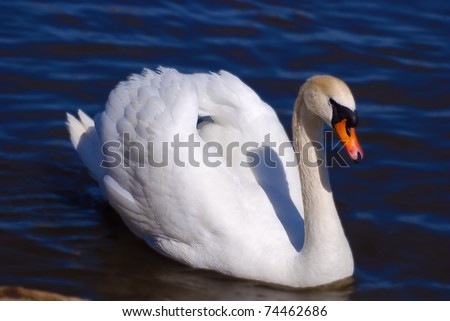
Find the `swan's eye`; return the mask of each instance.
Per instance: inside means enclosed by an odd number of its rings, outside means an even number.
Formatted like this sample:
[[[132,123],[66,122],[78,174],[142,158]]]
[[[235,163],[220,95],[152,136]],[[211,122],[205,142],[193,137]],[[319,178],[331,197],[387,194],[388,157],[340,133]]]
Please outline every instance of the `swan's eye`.
[[[331,107],[336,107],[340,105],[332,98],[329,98],[329,101],[328,102]]]
[[[338,103],[332,98],[330,97],[328,101],[329,104],[332,108],[333,113],[332,114],[332,120],[331,122],[333,125],[345,119],[346,121],[346,131],[349,137],[350,135],[350,128],[353,128],[357,126],[358,122],[358,116],[356,110],[352,110]]]

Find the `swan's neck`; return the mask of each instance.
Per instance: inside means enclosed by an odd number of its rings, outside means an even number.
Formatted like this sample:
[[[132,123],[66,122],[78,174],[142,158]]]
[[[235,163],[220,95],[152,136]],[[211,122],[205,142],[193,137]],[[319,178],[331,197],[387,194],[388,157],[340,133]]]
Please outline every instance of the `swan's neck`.
[[[330,282],[349,276],[353,273],[353,258],[338,216],[330,186],[328,171],[325,164],[325,155],[323,121],[309,110],[304,103],[302,90],[296,102],[293,120],[294,147],[299,154],[299,170],[304,206],[305,234],[305,241],[304,246],[298,257],[297,264],[301,265],[298,269],[310,277],[309,281],[318,284]],[[303,274],[302,279],[308,282]]]

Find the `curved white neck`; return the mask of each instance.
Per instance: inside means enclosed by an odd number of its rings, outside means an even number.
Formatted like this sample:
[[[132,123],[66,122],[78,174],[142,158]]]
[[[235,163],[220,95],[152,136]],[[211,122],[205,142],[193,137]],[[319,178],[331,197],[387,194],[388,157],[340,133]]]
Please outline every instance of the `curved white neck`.
[[[304,207],[305,231],[305,241],[304,246],[297,259],[298,269],[302,275],[299,280],[301,286],[312,286],[332,282],[350,276],[353,272],[353,257],[338,216],[330,186],[328,172],[325,162],[325,155],[323,121],[306,107],[303,98],[303,90],[301,90],[295,106],[293,121],[293,132],[295,149],[299,154],[299,170]]]

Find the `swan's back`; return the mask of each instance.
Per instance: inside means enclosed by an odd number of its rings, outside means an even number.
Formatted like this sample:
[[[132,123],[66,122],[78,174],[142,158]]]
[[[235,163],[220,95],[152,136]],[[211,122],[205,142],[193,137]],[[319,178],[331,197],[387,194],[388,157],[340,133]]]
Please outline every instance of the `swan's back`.
[[[285,163],[296,159],[284,130],[271,107],[266,104],[248,87],[236,77],[228,73],[183,75],[172,69],[160,69],[156,72],[147,69],[140,75],[134,75],[120,84],[111,92],[104,112],[96,116],[94,123],[80,111],[80,121],[69,114],[68,124],[73,144],[92,175],[99,183],[104,195],[134,233],[148,242],[151,246],[164,254],[197,267],[215,269],[226,273],[251,277],[256,273],[279,273],[280,266],[265,261],[270,256],[286,261],[301,248],[303,237],[298,228],[302,221],[299,213],[303,213],[300,185],[296,166],[286,167]],[[281,165],[274,169],[265,165],[253,167],[243,166],[241,162],[248,162],[249,156],[264,157],[269,155]],[[205,151],[215,144],[217,151],[217,142],[223,148],[222,156],[215,156],[211,162],[205,163]],[[246,141],[261,145],[246,149],[247,155],[239,150]],[[194,148],[172,148],[177,142],[189,142]],[[276,147],[263,143],[267,133]],[[276,149],[282,144],[286,145],[281,154]],[[119,164],[112,163],[118,156],[123,161]],[[239,148],[229,149],[230,144],[238,144]],[[265,271],[256,272],[260,267],[265,264]],[[100,160],[106,161],[106,167],[99,165]]]

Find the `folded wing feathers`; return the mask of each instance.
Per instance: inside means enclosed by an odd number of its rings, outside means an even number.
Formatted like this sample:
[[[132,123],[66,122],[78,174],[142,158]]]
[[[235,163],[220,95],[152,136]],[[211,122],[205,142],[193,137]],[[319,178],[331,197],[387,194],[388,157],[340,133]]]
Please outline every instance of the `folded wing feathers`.
[[[98,166],[102,159],[101,144],[109,141],[123,143],[123,134],[128,133],[131,141],[137,141],[145,144],[155,141],[170,141],[175,133],[195,134],[196,139],[200,140],[197,130],[197,120],[199,116],[211,116],[215,122],[221,122],[239,128],[247,116],[254,117],[260,113],[266,112],[265,106],[256,93],[236,77],[224,71],[217,74],[205,74],[183,75],[172,69],[160,68],[155,72],[145,69],[141,75],[131,75],[126,82],[121,82],[110,94],[105,110],[95,118],[95,122],[80,110],[78,120],[71,115],[67,115],[67,122],[73,144],[88,168],[103,187],[106,194],[112,205],[127,213],[128,218],[124,218],[128,225],[136,225],[133,229],[137,235],[143,235],[145,222],[156,225],[149,230],[155,231],[161,223],[156,217],[145,220],[141,215],[152,215],[151,210],[153,206],[151,202],[152,197],[171,197],[170,188],[177,187],[172,185],[156,186],[149,178],[150,167],[140,168],[135,166],[104,169]],[[88,131],[86,149],[79,149],[80,138]],[[149,210],[144,214],[140,206]],[[163,224],[163,228],[171,228]],[[99,152],[94,155],[94,150]],[[166,235],[172,234],[166,231]],[[195,203],[190,203],[195,207]]]

